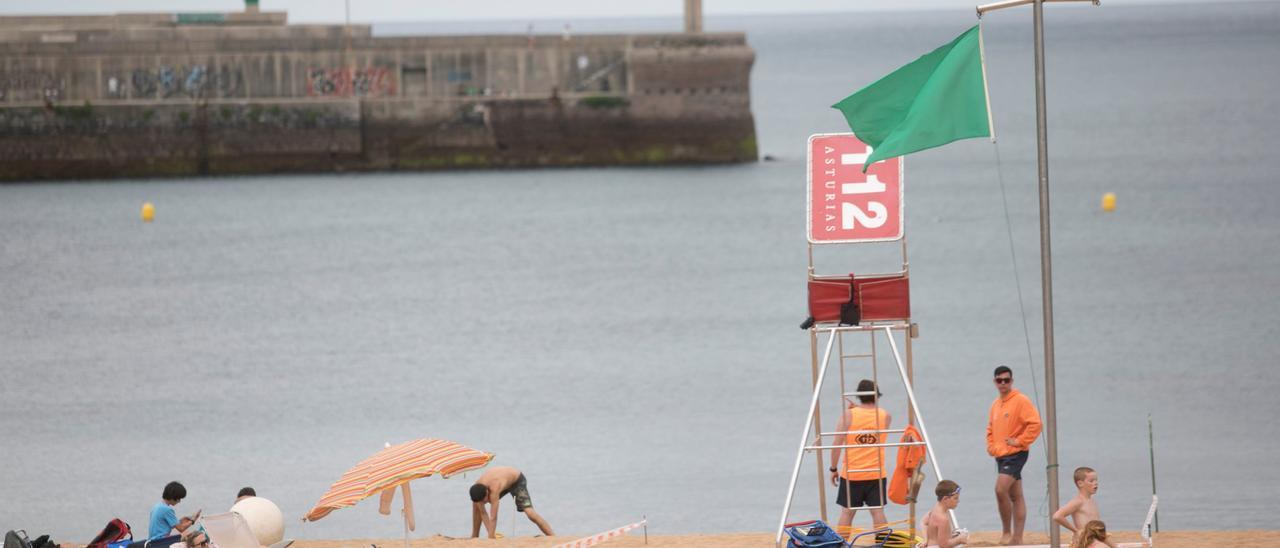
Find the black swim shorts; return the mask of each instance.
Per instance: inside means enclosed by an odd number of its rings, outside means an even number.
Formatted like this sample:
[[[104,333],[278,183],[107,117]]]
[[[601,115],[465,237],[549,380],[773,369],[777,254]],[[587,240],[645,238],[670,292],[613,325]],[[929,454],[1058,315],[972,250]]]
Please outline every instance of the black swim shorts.
[[[1003,474],[1012,476],[1016,480],[1021,480],[1021,472],[1028,459],[1029,451],[1023,451],[1014,454],[996,458],[997,470],[998,474]]]
[[[512,485],[502,492],[500,496],[505,496],[510,494],[516,506],[517,511],[522,512],[527,508],[532,507],[532,502],[528,490],[525,476],[522,473]]]
[[[840,477],[837,498],[837,504],[846,508],[855,508],[867,506],[877,507],[883,506],[885,485],[883,479],[861,480],[847,480]]]

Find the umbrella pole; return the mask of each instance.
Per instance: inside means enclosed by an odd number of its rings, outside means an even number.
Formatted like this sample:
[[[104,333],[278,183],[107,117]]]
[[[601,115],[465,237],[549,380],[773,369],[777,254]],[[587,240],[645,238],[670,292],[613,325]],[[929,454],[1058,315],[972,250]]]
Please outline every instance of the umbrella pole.
[[[412,513],[413,509],[412,498],[409,483],[406,482],[401,485],[403,502],[402,513],[404,524],[404,547],[409,548],[409,533],[411,529],[416,529]]]

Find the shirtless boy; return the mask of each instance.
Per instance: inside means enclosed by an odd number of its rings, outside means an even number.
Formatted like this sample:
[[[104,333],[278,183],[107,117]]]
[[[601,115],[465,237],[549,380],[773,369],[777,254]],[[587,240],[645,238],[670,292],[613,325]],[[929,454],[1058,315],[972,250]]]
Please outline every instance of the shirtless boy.
[[[1060,508],[1053,516],[1054,521],[1071,531],[1075,535],[1079,533],[1083,527],[1091,521],[1100,520],[1098,507],[1096,502],[1093,498],[1099,488],[1098,475],[1094,469],[1087,467],[1080,467],[1074,470],[1073,479],[1079,493],[1071,500]],[[1104,540],[1106,544],[1112,548],[1116,546],[1111,540]]]
[[[496,529],[500,497],[510,493],[518,511],[524,513],[541,531],[544,535],[555,536],[549,524],[533,509],[525,477],[518,469],[506,466],[499,466],[487,469],[470,489],[470,498],[473,503],[473,523],[472,538],[478,538],[482,522],[488,531],[488,539],[496,538]],[[486,513],[486,504],[490,505]]]
[[[968,542],[968,532],[963,532],[953,536],[950,514],[958,505],[960,496],[960,487],[953,480],[941,480],[935,490],[938,501],[934,508],[925,516],[923,523],[926,528],[926,538],[924,546],[928,548],[950,548],[964,544]]]

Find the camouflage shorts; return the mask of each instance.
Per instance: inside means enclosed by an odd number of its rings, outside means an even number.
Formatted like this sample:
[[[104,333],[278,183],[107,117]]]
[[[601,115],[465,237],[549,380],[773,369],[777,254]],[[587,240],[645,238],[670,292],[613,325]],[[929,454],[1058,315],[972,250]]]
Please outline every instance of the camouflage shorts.
[[[517,511],[522,512],[527,508],[532,508],[532,503],[531,498],[528,490],[525,476],[521,474],[513,485],[501,493],[503,496],[510,494],[516,506]]]

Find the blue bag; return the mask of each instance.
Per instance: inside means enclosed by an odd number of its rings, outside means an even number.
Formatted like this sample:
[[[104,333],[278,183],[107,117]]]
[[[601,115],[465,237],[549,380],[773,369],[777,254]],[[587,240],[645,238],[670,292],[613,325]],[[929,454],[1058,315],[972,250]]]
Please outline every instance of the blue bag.
[[[164,548],[181,541],[181,535],[173,535],[156,539],[137,540],[126,544],[124,548]]]
[[[786,548],[843,548],[849,546],[837,533],[821,520],[815,520],[785,525],[785,532],[790,538]]]

